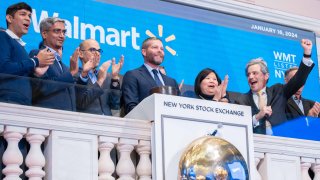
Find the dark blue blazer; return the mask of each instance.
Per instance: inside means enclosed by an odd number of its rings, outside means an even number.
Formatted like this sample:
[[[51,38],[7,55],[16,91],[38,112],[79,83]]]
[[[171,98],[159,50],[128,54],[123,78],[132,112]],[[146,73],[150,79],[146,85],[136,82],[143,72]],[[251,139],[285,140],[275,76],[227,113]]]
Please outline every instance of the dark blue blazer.
[[[129,113],[135,106],[139,104],[142,100],[150,95],[150,90],[155,87],[157,87],[155,81],[148,71],[146,67],[143,64],[142,66],[136,69],[126,72],[126,73],[123,78],[122,89],[122,102],[124,106],[125,114]],[[178,96],[180,93],[177,82],[174,79],[162,74],[161,75],[165,85],[167,86],[171,86],[176,88],[178,92]]]
[[[273,127],[284,122],[287,121],[285,109],[286,108],[287,100],[297,91],[304,85],[306,81],[309,74],[313,68],[314,64],[310,67],[307,66],[301,62],[299,68],[297,72],[291,79],[287,84],[282,84],[278,83],[266,88],[267,100],[267,105],[272,107],[272,115],[268,119]],[[250,90],[247,94],[241,94],[235,101],[236,104],[246,105],[251,106],[252,114],[253,115],[257,114],[259,111],[258,107],[254,104],[253,96]],[[255,133],[264,134],[266,133],[265,122],[266,118],[259,121],[260,125],[254,128],[253,131]]]
[[[297,118],[299,118],[301,116],[307,116],[309,112],[309,110],[313,107],[315,103],[314,101],[302,98],[301,97],[301,101],[303,106],[304,111],[303,113],[295,102],[292,97],[290,98],[289,98],[287,102],[286,111],[287,119],[290,120]],[[320,119],[320,114],[318,116]]]
[[[32,86],[33,94],[32,101],[33,105],[43,107],[63,110],[76,111],[76,106],[75,83],[73,78],[68,67],[61,62],[62,72],[59,65],[57,61],[54,61],[54,64],[50,65],[46,73],[40,78],[34,78],[32,81]],[[39,49],[35,50],[32,50],[29,54],[30,57],[33,57],[37,55],[39,51]]]
[[[86,83],[82,81],[80,77],[79,77],[82,71],[80,67],[79,72],[76,76],[77,82],[79,82],[76,89],[77,89],[76,96],[77,94],[77,110],[81,112],[83,112],[104,115],[112,115],[111,110],[112,109],[116,109],[116,110],[120,108],[120,104],[121,92],[120,87],[117,89],[112,89],[111,86],[111,78],[109,73],[101,88],[97,83],[94,83],[94,85],[90,79]]]
[[[16,40],[12,38],[4,31],[0,31],[0,43],[1,41],[0,50],[0,101],[25,105],[31,105],[32,93],[30,80],[29,76],[33,73],[35,64],[29,57],[24,47],[19,44]]]

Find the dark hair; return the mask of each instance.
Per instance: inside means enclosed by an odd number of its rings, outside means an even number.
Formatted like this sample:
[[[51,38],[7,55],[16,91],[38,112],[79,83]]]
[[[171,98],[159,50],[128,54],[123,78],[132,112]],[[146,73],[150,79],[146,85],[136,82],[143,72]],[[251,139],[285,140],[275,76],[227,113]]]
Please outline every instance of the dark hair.
[[[205,79],[210,73],[214,73],[215,74],[219,85],[221,84],[221,79],[218,75],[214,70],[209,68],[206,68],[201,71],[200,71],[195,80],[194,87],[194,91],[197,96],[199,96],[201,93],[201,89],[200,85],[204,78]]]
[[[22,10],[22,9],[26,10],[30,12],[32,12],[32,10],[31,5],[30,7],[27,3],[23,2],[19,2],[19,3],[14,4],[8,7],[6,11],[6,15],[11,15],[13,17],[17,11]],[[8,21],[6,22],[7,24],[8,27]]]

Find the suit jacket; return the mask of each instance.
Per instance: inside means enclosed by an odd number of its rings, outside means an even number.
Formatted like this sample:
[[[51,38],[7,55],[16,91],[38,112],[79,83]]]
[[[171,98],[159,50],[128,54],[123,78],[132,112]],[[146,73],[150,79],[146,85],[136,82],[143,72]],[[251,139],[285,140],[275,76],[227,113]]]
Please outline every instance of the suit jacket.
[[[112,109],[119,109],[120,107],[120,103],[121,93],[120,86],[115,89],[111,86],[111,78],[109,73],[101,88],[97,83],[93,84],[89,77],[88,82],[86,82],[86,83],[81,80],[80,75],[82,71],[81,67],[76,77],[77,81],[83,85],[78,85],[76,94],[77,98],[77,110],[81,112],[83,112],[104,115],[112,115],[111,110]]]
[[[150,90],[155,87],[157,87],[155,81],[148,71],[146,67],[143,64],[142,66],[136,69],[126,72],[126,73],[123,78],[122,91],[122,99],[125,110],[125,114],[129,113],[135,106],[139,104],[142,100],[150,95]],[[176,88],[178,92],[178,96],[180,93],[177,82],[174,79],[160,73],[164,82],[165,86],[171,86]]]
[[[309,111],[313,106],[315,103],[314,101],[302,98],[301,97],[301,101],[303,106],[304,111],[303,113],[295,102],[292,97],[290,98],[289,98],[287,102],[286,111],[287,119],[290,120],[297,118],[301,116],[307,116]],[[317,116],[320,117],[320,115]]]
[[[304,85],[309,74],[313,68],[314,64],[310,67],[306,66],[304,63],[300,63],[299,69],[295,75],[291,79],[287,84],[276,84],[270,87],[266,87],[267,101],[267,105],[272,107],[272,115],[268,119],[273,127],[284,122],[287,120],[285,110],[286,105],[288,100],[298,89]],[[258,107],[254,104],[253,95],[250,90],[247,94],[241,94],[235,101],[235,103],[245,105],[251,106],[252,114],[253,115],[257,114],[259,111]],[[254,133],[265,134],[266,132],[265,123],[266,117],[258,121],[261,125],[254,127],[253,131]]]
[[[46,73],[40,78],[34,78],[32,81],[32,89],[33,93],[32,100],[33,105],[43,107],[56,109],[65,110],[75,111],[76,109],[75,83],[73,78],[68,67],[63,63],[59,65],[57,61],[54,61],[54,64],[50,65]],[[35,49],[37,50],[32,50],[29,54],[30,57],[33,57],[37,55],[40,49]],[[61,70],[60,65],[63,69]]]

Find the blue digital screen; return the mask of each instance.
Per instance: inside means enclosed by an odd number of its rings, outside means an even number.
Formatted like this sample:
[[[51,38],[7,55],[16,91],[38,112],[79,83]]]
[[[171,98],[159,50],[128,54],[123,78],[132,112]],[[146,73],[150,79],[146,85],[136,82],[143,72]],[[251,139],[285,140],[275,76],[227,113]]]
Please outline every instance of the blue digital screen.
[[[203,69],[208,67],[216,70],[220,76],[229,75],[228,91],[247,92],[249,88],[244,70],[247,62],[251,59],[261,57],[267,61],[270,72],[269,86],[278,82],[284,83],[284,71],[291,66],[298,66],[301,61],[303,53],[300,43],[301,38],[310,38],[314,44],[312,58],[316,64],[306,83],[303,96],[320,102],[320,87],[317,54],[315,44],[315,33],[299,29],[225,14],[211,11],[162,2],[166,7],[161,7],[175,13],[165,13],[154,9],[146,10],[126,6],[125,2],[132,3],[132,1],[122,1],[123,5],[111,4],[89,0],[68,1],[58,0],[26,0],[25,2],[31,5],[33,9],[32,22],[29,33],[22,38],[27,44],[26,49],[29,51],[38,47],[41,37],[39,33],[39,24],[42,19],[47,17],[56,16],[66,20],[67,30],[68,30],[63,52],[63,62],[69,66],[69,58],[83,39],[96,38],[104,52],[101,59],[101,63],[114,57],[118,60],[121,55],[125,55],[125,63],[121,71],[121,75],[127,71],[141,66],[143,62],[140,50],[142,41],[152,34],[162,39],[165,47],[165,56],[164,65],[168,75],[175,78],[178,83],[183,79],[186,85],[193,85],[196,75]],[[20,1],[13,0],[1,2],[0,6],[2,10],[0,14],[2,18],[0,22],[0,27],[6,27],[5,16],[5,9],[10,5]],[[147,1],[142,1],[140,6],[148,6]],[[138,5],[140,1],[135,1]]]

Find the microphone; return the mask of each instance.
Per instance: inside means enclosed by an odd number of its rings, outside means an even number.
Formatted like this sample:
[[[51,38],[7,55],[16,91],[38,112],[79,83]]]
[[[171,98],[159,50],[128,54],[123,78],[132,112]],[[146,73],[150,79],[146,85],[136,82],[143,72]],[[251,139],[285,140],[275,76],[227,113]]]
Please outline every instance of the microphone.
[[[220,123],[217,125],[217,129],[213,131],[213,132],[209,135],[214,136],[217,134],[218,130],[219,129],[223,127],[222,123]]]

